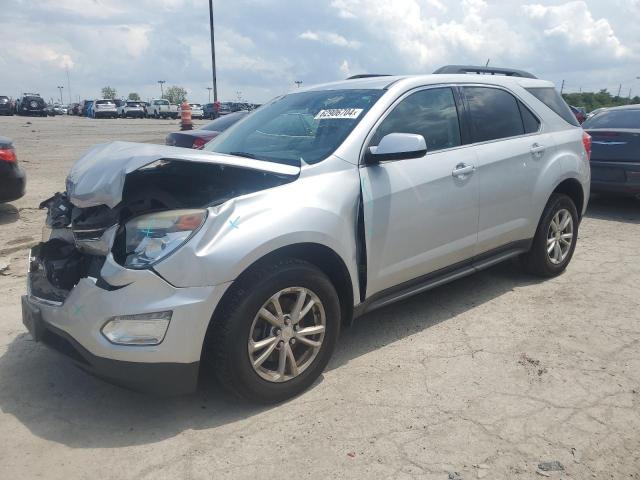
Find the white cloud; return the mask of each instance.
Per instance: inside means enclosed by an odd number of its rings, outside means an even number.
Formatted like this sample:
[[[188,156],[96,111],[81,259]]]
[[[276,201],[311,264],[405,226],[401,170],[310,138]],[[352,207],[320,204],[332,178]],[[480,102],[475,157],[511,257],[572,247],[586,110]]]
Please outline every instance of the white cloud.
[[[311,31],[309,30],[299,35],[299,38],[307,40],[311,40],[330,45],[355,49],[360,49],[361,43],[357,41],[351,41],[340,35],[333,32],[323,31]]]
[[[615,34],[609,22],[605,18],[595,19],[584,1],[574,1],[556,6],[545,6],[540,4],[524,5],[523,10],[528,17],[533,20],[535,24],[543,28],[543,35],[557,42],[564,44],[572,48],[587,48],[592,54],[596,51],[617,58],[628,57],[631,53],[630,49],[621,43]]]

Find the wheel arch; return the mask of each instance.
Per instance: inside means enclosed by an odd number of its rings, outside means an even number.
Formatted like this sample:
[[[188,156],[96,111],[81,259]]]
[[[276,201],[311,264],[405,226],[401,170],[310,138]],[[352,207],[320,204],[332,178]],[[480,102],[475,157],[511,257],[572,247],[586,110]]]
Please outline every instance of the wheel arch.
[[[305,261],[317,267],[329,278],[337,292],[341,310],[341,322],[343,327],[351,324],[353,318],[354,302],[354,294],[351,276],[344,261],[337,252],[324,244],[309,242],[303,242],[280,247],[264,255],[246,267],[236,278],[226,291],[217,305],[209,322],[207,333],[214,323],[214,319],[224,307],[225,301],[229,297],[235,283],[250,275],[252,271],[266,264],[272,263],[284,258],[294,258]]]
[[[566,178],[559,183],[551,193],[561,193],[570,197],[576,206],[579,217],[582,218],[585,196],[581,183],[576,178]]]

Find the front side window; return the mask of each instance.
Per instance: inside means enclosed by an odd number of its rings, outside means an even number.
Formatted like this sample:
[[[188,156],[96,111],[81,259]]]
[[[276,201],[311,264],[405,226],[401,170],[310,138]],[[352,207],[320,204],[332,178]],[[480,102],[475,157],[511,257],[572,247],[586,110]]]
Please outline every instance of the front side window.
[[[419,91],[404,98],[382,122],[376,131],[370,145],[376,146],[384,136],[393,133],[406,133],[423,135],[427,144],[427,151],[435,151],[461,145],[461,139],[457,109],[451,88],[433,88]]]
[[[321,161],[334,152],[347,137],[367,112],[383,94],[385,90],[369,89],[346,89],[341,90],[309,91],[289,94],[276,99],[250,114],[246,118],[206,145],[204,149],[214,152],[235,155],[293,165],[300,165],[301,161],[311,164]]]
[[[524,134],[524,127],[517,100],[509,93],[501,89],[482,87],[465,87],[464,90],[468,103],[474,142],[481,142],[516,136]]]

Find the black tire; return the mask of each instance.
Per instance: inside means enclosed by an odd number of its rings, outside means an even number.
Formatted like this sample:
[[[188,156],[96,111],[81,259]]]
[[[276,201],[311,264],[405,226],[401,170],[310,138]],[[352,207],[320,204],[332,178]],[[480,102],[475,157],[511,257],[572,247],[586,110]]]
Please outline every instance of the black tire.
[[[304,391],[319,377],[326,366],[333,352],[339,333],[341,321],[339,299],[334,287],[326,275],[312,264],[298,259],[282,259],[273,264],[255,268],[243,276],[230,287],[212,321],[204,346],[204,359],[221,385],[234,394],[249,401],[260,403],[274,403],[283,401]],[[252,324],[259,310],[271,296],[283,289],[294,286],[303,287],[313,291],[323,305],[326,319],[324,340],[313,362],[302,372],[288,381],[277,383],[263,379],[253,368],[248,354],[247,347]]]
[[[554,193],[551,196],[543,212],[536,231],[530,250],[521,256],[521,261],[525,271],[531,274],[543,277],[551,277],[559,275],[565,270],[572,258],[576,245],[578,236],[579,218],[576,206],[571,198],[567,195]],[[547,237],[551,223],[556,213],[562,210],[566,210],[570,213],[573,223],[573,236],[571,244],[565,258],[561,262],[556,264],[552,262],[547,251]]]

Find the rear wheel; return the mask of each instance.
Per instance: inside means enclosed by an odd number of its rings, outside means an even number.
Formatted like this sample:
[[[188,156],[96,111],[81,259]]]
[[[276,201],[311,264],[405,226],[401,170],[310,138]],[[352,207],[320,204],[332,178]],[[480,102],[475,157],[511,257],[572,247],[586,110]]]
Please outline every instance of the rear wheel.
[[[297,259],[284,259],[272,265],[256,269],[231,287],[208,333],[205,345],[205,357],[221,384],[229,390],[246,399],[263,403],[279,402],[298,394],[310,386],[323,371],[335,347],[340,327],[340,305],[335,289],[326,275],[313,265]]]
[[[552,194],[544,210],[537,229],[530,251],[523,255],[522,259],[525,270],[533,274],[546,277],[556,276],[564,271],[572,258],[576,245],[578,234],[579,218],[575,204],[569,196],[562,194]]]

